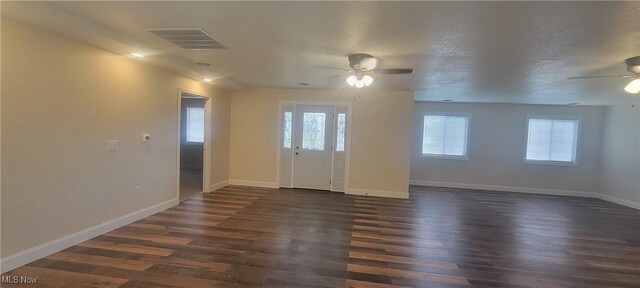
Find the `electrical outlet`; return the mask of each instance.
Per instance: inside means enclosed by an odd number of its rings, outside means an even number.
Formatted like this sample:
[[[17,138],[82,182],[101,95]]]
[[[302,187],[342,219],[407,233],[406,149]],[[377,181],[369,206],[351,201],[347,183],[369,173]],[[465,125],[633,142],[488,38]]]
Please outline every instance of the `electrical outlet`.
[[[118,140],[109,140],[107,141],[108,145],[107,150],[110,151],[117,151],[118,149]]]
[[[150,134],[142,134],[141,137],[141,141],[144,142],[150,142],[151,139],[150,136],[151,138]]]

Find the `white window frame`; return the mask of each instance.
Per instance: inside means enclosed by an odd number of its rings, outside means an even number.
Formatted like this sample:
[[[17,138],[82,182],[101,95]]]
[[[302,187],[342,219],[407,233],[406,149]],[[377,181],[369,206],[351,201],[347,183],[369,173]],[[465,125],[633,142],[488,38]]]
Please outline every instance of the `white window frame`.
[[[581,125],[581,117],[552,116],[546,115],[528,115],[525,123],[526,129],[524,147],[523,162],[526,164],[549,165],[556,166],[569,166],[578,167],[578,156]],[[529,125],[531,119],[548,120],[565,120],[576,121],[577,125],[574,135],[574,143],[575,145],[574,150],[573,161],[564,161],[542,160],[531,160],[527,159],[527,154],[529,139]]]
[[[421,121],[420,144],[419,153],[420,157],[427,158],[440,159],[463,160],[469,160],[468,145],[469,147],[469,134],[471,119],[471,114],[465,113],[459,113],[437,112],[426,111],[422,113]],[[463,117],[467,117],[467,122],[464,147],[464,155],[459,156],[455,155],[434,154],[424,153],[422,152],[422,148],[424,144],[425,120],[425,116],[442,116]]]

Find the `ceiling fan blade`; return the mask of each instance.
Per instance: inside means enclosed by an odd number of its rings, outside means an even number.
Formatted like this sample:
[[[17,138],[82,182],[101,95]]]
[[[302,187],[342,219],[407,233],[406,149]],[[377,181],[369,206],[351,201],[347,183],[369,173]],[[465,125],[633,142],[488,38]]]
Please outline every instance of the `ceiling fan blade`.
[[[632,76],[626,75],[609,75],[605,76],[587,76],[571,77],[566,79],[569,80],[573,80],[586,79],[590,79],[609,78],[632,78]]]
[[[391,68],[389,69],[377,69],[373,71],[377,74],[411,74],[413,71],[413,69],[409,68]]]
[[[333,75],[326,78],[328,79],[332,79],[340,77],[349,76],[347,75],[352,75],[352,73],[340,73],[342,74]]]
[[[316,68],[326,69],[333,70],[337,70],[347,72],[353,71],[349,68],[344,68],[328,66],[319,65],[315,65]]]

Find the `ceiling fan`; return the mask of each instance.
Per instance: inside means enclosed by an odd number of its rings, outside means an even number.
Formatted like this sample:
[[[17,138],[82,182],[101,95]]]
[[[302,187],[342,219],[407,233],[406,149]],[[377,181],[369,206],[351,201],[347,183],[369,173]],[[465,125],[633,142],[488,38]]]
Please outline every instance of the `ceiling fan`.
[[[360,88],[371,85],[375,79],[371,75],[378,74],[409,74],[413,72],[413,69],[409,68],[376,69],[378,64],[378,59],[369,54],[361,53],[357,53],[348,56],[348,59],[350,68],[346,82],[353,87]]]
[[[592,76],[574,77],[566,78],[571,80],[580,79],[585,79],[608,78],[632,78],[634,79],[623,89],[629,93],[636,94],[640,93],[640,56],[635,56],[637,57],[632,57],[625,60],[626,65],[628,71],[633,75],[624,75],[602,76]]]

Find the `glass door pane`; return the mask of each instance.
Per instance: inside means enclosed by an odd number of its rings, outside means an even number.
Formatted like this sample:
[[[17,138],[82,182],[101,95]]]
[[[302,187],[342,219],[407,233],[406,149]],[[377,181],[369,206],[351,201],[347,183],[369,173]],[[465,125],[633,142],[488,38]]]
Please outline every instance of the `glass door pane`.
[[[309,113],[307,112],[303,114],[303,124],[302,145],[302,149],[311,150],[324,150],[325,131],[325,127],[326,113]]]

